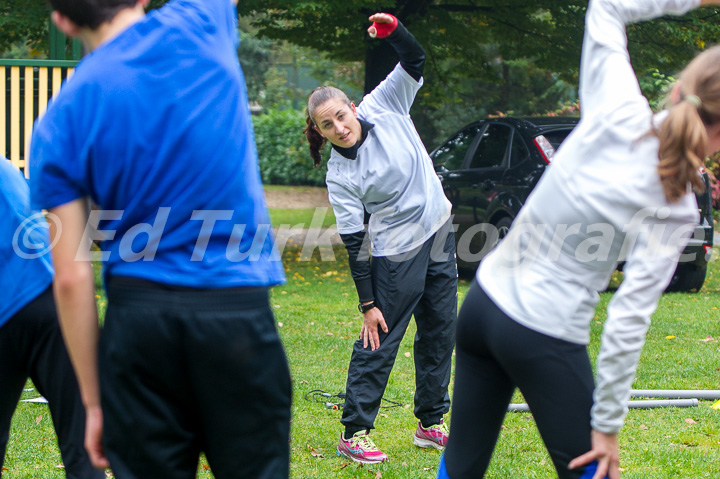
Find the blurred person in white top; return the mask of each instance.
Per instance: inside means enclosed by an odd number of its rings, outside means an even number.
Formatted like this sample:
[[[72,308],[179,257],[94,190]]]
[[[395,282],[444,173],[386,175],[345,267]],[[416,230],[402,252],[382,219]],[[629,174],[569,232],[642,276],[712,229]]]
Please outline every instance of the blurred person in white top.
[[[580,75],[581,122],[556,153],[555,159],[527,201],[503,242],[482,262],[459,315],[452,433],[437,477],[455,479],[484,477],[511,395],[517,386],[526,398],[560,478],[617,479],[619,474],[617,435],[623,424],[631,387],[650,319],[699,218],[693,190],[705,187],[698,173],[705,157],[720,149],[720,46],[704,51],[685,68],[670,95],[667,110],[655,115],[640,90],[627,50],[626,24],[669,14],[682,14],[701,5],[720,4],[719,0],[591,0],[587,12]],[[619,262],[624,261],[624,280],[609,305],[597,365],[596,387],[586,349],[599,291],[605,290]]]

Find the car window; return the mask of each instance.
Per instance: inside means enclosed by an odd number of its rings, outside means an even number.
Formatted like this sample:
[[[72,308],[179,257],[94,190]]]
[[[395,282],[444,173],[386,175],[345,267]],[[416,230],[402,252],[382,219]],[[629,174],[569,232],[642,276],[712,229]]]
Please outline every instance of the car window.
[[[556,151],[560,145],[570,133],[573,129],[568,129],[566,130],[559,130],[544,132],[543,135],[551,144]]]
[[[442,166],[449,170],[455,170],[460,169],[467,153],[475,137],[483,126],[473,126],[462,130],[436,150],[433,156],[433,162],[436,167]]]
[[[491,124],[485,131],[471,161],[469,168],[486,168],[500,166],[504,163],[511,134],[511,128],[505,125],[495,124]]]
[[[510,166],[514,166],[523,162],[530,157],[530,153],[527,147],[522,139],[521,139],[519,134],[515,133],[513,137],[511,152]]]

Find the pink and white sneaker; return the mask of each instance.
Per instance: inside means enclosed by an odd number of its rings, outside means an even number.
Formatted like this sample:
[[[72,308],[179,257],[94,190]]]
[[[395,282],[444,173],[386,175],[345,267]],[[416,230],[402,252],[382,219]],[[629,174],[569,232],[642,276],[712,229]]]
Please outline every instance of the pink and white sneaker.
[[[345,457],[359,463],[368,464],[375,464],[383,462],[387,460],[388,456],[377,448],[366,430],[356,432],[348,441],[344,437],[342,432],[339,443],[337,447],[337,455]]]
[[[424,448],[432,448],[440,450],[444,449],[448,441],[449,433],[447,426],[442,419],[439,424],[432,425],[428,428],[423,428],[421,423],[419,422],[413,439],[413,443],[418,446]]]

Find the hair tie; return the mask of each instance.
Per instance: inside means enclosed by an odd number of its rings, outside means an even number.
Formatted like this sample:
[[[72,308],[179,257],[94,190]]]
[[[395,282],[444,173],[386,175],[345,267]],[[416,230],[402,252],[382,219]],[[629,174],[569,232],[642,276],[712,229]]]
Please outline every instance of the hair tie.
[[[685,95],[683,99],[683,100],[688,102],[695,106],[696,108],[700,108],[701,104],[701,102],[700,98],[696,95]]]

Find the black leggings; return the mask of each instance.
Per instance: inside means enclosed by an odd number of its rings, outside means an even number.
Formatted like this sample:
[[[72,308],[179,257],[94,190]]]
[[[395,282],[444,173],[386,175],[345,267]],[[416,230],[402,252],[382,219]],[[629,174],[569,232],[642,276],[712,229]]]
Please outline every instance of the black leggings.
[[[12,416],[27,379],[31,378],[36,389],[47,399],[64,465],[66,477],[70,479],[98,479],[105,478],[104,472],[93,468],[84,447],[85,412],[76,380],[62,337],[53,298],[52,290],[49,286],[45,291],[25,306],[0,328],[0,465],[2,466]]]
[[[593,375],[585,346],[553,338],[524,327],[504,314],[474,280],[458,316],[455,386],[452,408],[452,422],[449,442],[445,452],[445,465],[450,479],[476,479],[484,477],[510,401],[516,387],[520,389],[529,405],[541,435],[561,479],[576,479],[581,477],[584,467],[573,471],[568,470],[568,462],[591,449],[590,411],[594,386]]]

